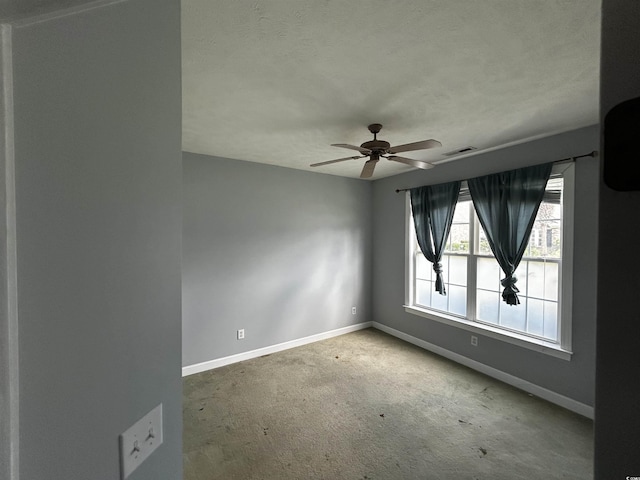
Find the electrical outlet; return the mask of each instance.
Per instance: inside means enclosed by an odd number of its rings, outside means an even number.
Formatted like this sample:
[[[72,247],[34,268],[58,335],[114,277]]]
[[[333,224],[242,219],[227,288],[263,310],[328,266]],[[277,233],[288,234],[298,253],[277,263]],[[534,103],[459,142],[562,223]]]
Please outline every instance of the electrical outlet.
[[[245,333],[244,329],[241,329],[237,330],[237,339],[240,340],[244,339],[245,337]]]
[[[354,307],[353,305],[352,309],[351,313],[353,314],[351,315],[356,315],[357,310],[355,305]]]
[[[478,345],[478,338],[475,336],[471,336],[471,345],[476,346]]]
[[[162,410],[162,404],[160,404],[138,421],[120,436],[120,440],[121,480],[125,479],[156,449],[163,443]]]

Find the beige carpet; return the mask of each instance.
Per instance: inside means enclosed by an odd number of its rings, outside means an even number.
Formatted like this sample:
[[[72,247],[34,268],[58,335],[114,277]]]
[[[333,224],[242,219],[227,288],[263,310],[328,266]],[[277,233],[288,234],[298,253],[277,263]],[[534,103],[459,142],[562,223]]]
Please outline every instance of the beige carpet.
[[[473,480],[592,479],[593,423],[587,419],[376,330],[368,329],[187,377],[184,381],[184,480],[219,480],[354,479],[366,480],[418,479]]]

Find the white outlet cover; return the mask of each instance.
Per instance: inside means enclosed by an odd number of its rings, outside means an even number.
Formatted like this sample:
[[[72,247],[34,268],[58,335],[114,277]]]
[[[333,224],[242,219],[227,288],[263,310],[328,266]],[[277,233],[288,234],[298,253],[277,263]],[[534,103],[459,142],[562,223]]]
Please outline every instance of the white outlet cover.
[[[121,480],[125,479],[156,449],[163,443],[162,404],[161,403],[138,421],[120,436]]]

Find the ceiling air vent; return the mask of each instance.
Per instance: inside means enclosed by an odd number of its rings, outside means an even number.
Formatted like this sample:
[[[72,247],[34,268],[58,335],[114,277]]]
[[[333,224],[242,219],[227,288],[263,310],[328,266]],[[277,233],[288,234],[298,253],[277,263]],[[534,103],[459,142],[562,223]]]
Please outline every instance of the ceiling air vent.
[[[461,149],[449,152],[444,154],[444,156],[450,156],[467,153],[472,151],[477,150],[477,147],[469,146]]]

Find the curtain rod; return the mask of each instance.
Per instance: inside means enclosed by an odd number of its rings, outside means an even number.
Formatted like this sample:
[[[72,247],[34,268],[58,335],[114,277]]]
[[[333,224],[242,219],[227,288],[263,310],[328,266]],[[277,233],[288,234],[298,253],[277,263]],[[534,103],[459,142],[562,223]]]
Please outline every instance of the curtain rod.
[[[590,153],[571,157],[569,157],[554,161],[551,163],[559,163],[572,162],[577,160],[578,159],[586,157],[592,157],[594,158],[598,156],[598,152],[599,151],[595,150],[591,152]],[[396,189],[395,191],[396,193],[405,192],[410,190],[410,188],[405,188],[403,189]]]

